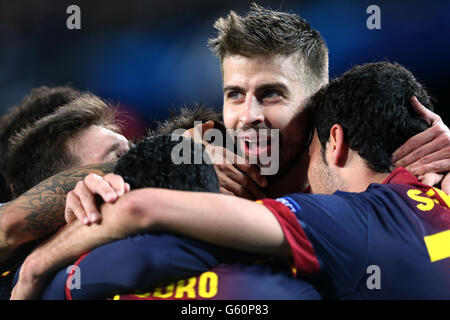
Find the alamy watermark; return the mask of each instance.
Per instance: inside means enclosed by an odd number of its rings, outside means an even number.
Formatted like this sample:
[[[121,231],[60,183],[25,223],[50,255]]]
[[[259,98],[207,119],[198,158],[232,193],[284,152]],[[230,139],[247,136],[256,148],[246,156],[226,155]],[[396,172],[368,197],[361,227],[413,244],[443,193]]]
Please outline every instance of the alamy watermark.
[[[66,287],[70,290],[77,289],[81,289],[81,270],[79,266],[75,265],[72,265],[66,268],[66,274],[68,274],[68,277],[66,281]]]
[[[366,19],[366,25],[369,30],[380,29],[381,29],[381,10],[379,6],[377,5],[371,5],[367,7],[366,12],[366,13],[371,15]]]
[[[71,15],[66,19],[66,25],[69,30],[80,30],[81,28],[81,10],[79,6],[75,5],[71,5],[67,7],[66,12],[66,13]]]
[[[377,265],[370,265],[369,267],[368,265],[366,272],[369,276],[366,281],[366,285],[369,290],[380,290],[381,288],[381,270],[379,266]]]

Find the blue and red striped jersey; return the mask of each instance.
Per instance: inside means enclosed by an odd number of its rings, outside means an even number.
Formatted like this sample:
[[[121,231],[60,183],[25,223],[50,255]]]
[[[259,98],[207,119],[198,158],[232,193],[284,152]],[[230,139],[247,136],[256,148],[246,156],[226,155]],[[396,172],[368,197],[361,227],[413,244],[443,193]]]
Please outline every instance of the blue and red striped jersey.
[[[336,192],[332,195],[322,195],[292,194],[273,200],[269,199],[261,201],[276,217],[280,223],[292,251],[298,274],[311,275],[325,273],[330,277],[338,298],[345,299],[450,299],[450,197],[440,190],[423,184],[405,169],[399,167],[381,184],[371,184],[365,192],[360,193]]]
[[[158,300],[164,299],[225,300],[304,299],[322,299],[321,294],[328,294],[326,285],[321,285],[321,281],[314,282],[295,278],[288,264],[243,252],[209,244],[184,237],[161,233],[138,235],[101,246],[79,258],[71,269],[61,269],[50,282],[42,295],[43,299],[142,299]],[[69,285],[79,280],[78,285]],[[76,268],[80,274],[74,276]]]

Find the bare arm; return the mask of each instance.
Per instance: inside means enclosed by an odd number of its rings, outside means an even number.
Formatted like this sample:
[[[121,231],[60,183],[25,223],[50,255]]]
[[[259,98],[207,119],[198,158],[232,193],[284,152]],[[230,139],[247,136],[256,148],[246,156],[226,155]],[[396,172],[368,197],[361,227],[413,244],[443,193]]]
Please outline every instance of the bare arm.
[[[20,245],[26,242],[40,238],[56,230],[60,227],[65,224],[64,214],[66,194],[75,187],[76,183],[81,180],[87,175],[91,173],[95,173],[99,175],[103,175],[113,170],[115,163],[103,163],[65,171],[54,176],[42,182],[25,193],[16,199],[8,203],[0,208],[0,261],[4,260]]]
[[[78,219],[43,244],[27,257],[21,269],[19,280],[12,294],[12,299],[29,299],[38,298],[46,282],[55,271],[72,262],[83,253],[96,247],[134,234],[155,231],[166,231],[185,235],[202,241],[246,251],[282,256],[290,256],[291,252],[280,226],[270,211],[261,204],[232,196],[208,193],[188,192],[149,188],[131,191],[121,197],[113,204],[104,204],[101,209],[102,215],[101,224],[83,225]]]
[[[50,238],[33,251],[25,260],[21,268],[18,282],[13,290],[11,298],[20,300],[27,299],[35,299],[39,297],[47,281],[54,272],[76,260],[79,256],[93,248],[112,241],[117,240],[108,235],[108,233],[103,225],[93,224],[89,226],[83,225],[80,221],[76,220]]]
[[[85,225],[79,220],[75,220],[67,225],[65,228],[53,235],[33,251],[25,260],[21,268],[18,281],[12,292],[11,299],[19,300],[28,299],[38,299],[48,279],[58,270],[74,261],[86,252],[104,244],[123,238],[127,235],[135,234],[137,229],[133,229],[127,226],[131,224],[122,225],[124,220],[130,217],[130,211],[127,207],[126,194],[114,204],[107,203],[102,205],[103,212],[101,224],[95,224]]]
[[[264,206],[258,203],[237,197],[218,194],[177,191],[150,188],[135,190],[125,196],[126,206],[132,213],[133,218],[123,218],[122,224],[128,224],[130,229],[133,233],[157,230],[182,234],[196,239],[215,244],[251,252],[282,256],[291,256],[291,251],[284,236],[282,229],[274,215]]]

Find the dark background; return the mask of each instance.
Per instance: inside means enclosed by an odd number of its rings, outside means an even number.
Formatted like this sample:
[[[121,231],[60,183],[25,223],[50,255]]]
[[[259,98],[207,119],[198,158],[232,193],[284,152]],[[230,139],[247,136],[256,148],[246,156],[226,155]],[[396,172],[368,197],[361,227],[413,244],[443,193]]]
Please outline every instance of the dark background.
[[[35,1],[12,1],[0,0],[0,115],[6,112],[8,107],[19,102],[31,88],[43,85],[71,85],[80,90],[89,90],[120,105],[134,119],[135,125],[129,120],[126,135],[130,137],[142,135],[144,126],[151,126],[152,121],[166,118],[170,108],[201,102],[220,109],[222,104],[221,83],[218,60],[206,46],[207,39],[215,35],[212,22],[232,9],[244,14],[251,1],[222,0],[218,1],[182,0],[73,1],[57,0]],[[450,124],[449,98],[450,60],[450,1],[356,1],[257,1],[262,5],[277,9],[293,11],[310,21],[312,27],[320,31],[329,46],[330,54],[330,78],[335,77],[356,64],[381,60],[397,61],[410,69],[425,85],[434,99],[436,111]],[[81,8],[81,30],[70,31],[66,28],[67,6],[75,4]],[[365,8],[376,3],[381,9],[381,30],[369,30],[365,27],[368,15]]]

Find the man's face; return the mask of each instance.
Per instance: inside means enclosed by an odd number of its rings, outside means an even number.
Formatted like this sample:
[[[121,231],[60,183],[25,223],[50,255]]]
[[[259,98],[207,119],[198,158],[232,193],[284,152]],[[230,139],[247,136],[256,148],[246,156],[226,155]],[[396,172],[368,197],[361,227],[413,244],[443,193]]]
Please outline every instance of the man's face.
[[[87,128],[71,139],[69,143],[69,150],[77,156],[80,161],[79,165],[82,166],[90,164],[109,162],[118,160],[121,156],[129,150],[129,144],[127,139],[121,135],[99,126],[93,125]]]
[[[242,130],[238,144],[246,155],[258,156],[266,152],[270,153],[270,137],[251,133],[260,129],[279,129],[280,161],[280,168],[284,168],[296,158],[305,148],[306,138],[307,119],[301,114],[306,96],[306,91],[298,76],[296,68],[290,57],[255,57],[249,58],[238,55],[224,57],[223,64],[223,84],[224,100],[223,115],[226,129]],[[268,148],[259,148],[259,141],[268,140],[262,144]]]
[[[337,176],[330,167],[327,163],[330,161],[325,162],[321,151],[322,147],[316,130],[314,130],[314,134],[311,143],[309,147],[309,156],[310,160],[308,170],[308,179],[311,189],[312,193],[319,194],[333,194],[338,188],[339,184],[339,180]],[[325,157],[326,155],[326,149],[325,151]]]

